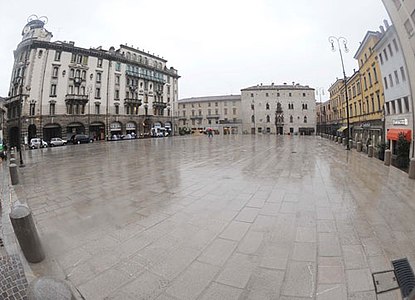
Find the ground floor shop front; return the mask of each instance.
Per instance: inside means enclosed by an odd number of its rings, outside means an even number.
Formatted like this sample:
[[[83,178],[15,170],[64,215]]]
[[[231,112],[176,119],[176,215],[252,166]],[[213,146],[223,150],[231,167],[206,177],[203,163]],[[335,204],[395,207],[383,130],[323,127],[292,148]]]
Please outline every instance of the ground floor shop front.
[[[53,137],[58,137],[69,140],[76,134],[87,134],[91,139],[98,140],[107,140],[118,139],[128,135],[130,137],[146,137],[151,135],[152,128],[157,127],[161,127],[165,128],[172,134],[174,134],[175,128],[174,119],[170,117],[150,116],[76,116],[68,116],[60,116],[37,118],[22,118],[20,124],[17,119],[11,120],[7,123],[8,127],[6,139],[11,147],[17,146],[19,141],[25,145],[29,144],[32,138],[41,138],[46,141],[50,141]],[[19,131],[19,125],[22,127]]]

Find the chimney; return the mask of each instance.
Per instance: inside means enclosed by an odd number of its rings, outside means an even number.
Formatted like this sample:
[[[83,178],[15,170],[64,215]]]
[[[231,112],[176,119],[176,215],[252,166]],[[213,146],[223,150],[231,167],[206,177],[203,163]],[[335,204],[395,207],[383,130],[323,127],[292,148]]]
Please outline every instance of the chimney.
[[[284,85],[286,85],[288,84],[284,82]]]
[[[382,34],[385,33],[385,30],[383,26],[379,26],[380,30]]]
[[[386,19],[383,21],[386,29],[386,31],[389,27],[390,26],[387,20]]]
[[[274,86],[274,82],[272,82],[271,85]]]
[[[292,83],[293,87],[295,84],[294,80]]]

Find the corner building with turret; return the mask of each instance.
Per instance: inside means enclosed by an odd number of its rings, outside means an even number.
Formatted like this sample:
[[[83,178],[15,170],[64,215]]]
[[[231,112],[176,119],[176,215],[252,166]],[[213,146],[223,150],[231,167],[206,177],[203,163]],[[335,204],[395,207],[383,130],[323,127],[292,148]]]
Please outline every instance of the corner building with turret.
[[[110,139],[114,136],[129,134],[136,136],[149,136],[152,128],[163,127],[174,135],[175,127],[174,110],[178,95],[178,73],[176,69],[167,67],[167,60],[135,48],[122,45],[117,50],[113,47],[106,51],[100,47],[87,49],[75,46],[74,42],[51,41],[53,34],[46,29],[44,20],[33,19],[28,21],[22,32],[22,39],[14,52],[14,61],[8,97],[6,100],[8,136],[11,146],[15,146],[18,142],[26,144],[34,137],[39,137],[47,141],[54,137],[60,137],[68,139],[75,134],[83,133],[98,140]]]

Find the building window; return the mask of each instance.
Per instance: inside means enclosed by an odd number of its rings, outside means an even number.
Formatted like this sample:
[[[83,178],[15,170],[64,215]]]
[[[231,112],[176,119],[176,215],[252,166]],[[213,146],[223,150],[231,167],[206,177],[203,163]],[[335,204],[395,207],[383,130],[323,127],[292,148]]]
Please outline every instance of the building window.
[[[60,61],[61,57],[61,51],[56,51],[55,54],[55,56],[54,60],[56,61]]]
[[[393,55],[392,48],[390,44],[387,45],[391,58],[392,56],[393,58]]]
[[[303,93],[303,97],[306,97],[306,93]]]
[[[393,79],[391,74],[387,75],[389,76],[389,81],[391,89],[393,86]]]
[[[233,108],[233,115],[236,115],[237,113],[237,109],[235,108]]]
[[[251,97],[254,97],[254,95],[255,94],[251,93]]]
[[[95,104],[95,114],[98,115],[100,114],[100,105],[99,104]]]
[[[307,109],[307,104],[303,103],[305,104],[302,104],[302,108],[303,110],[307,110],[308,108]]]
[[[304,123],[307,123],[307,116],[304,116]]]
[[[394,71],[395,79],[396,84],[399,84],[399,79],[397,70]]]
[[[215,115],[218,115],[219,114],[218,109],[215,109]]]
[[[49,108],[49,115],[53,115],[51,116],[55,115],[55,103],[50,103]]]
[[[254,110],[254,104],[251,104],[251,110]]]
[[[95,94],[95,98],[99,98],[97,99],[101,98],[100,91],[101,93],[100,88],[96,88]]]
[[[118,61],[115,65],[115,70],[117,71],[121,71],[121,63],[119,62]]]
[[[269,123],[270,123],[270,117],[268,114],[266,117],[266,122]]]
[[[97,72],[96,75],[96,82],[99,83],[101,82],[102,74],[103,73]]]
[[[398,45],[396,39],[393,39],[393,43],[395,50],[395,52],[398,52],[399,50]]]
[[[375,83],[379,82],[378,81],[378,79],[376,69],[374,65],[372,69],[373,69]]]
[[[102,68],[102,64],[103,62],[102,58],[98,58],[97,65],[98,68]]]
[[[115,90],[115,94],[114,99],[119,100],[119,90],[117,90],[119,89]]]
[[[211,102],[208,102],[208,107],[211,107]]]
[[[292,93],[289,93],[289,97],[292,97]]]
[[[251,117],[251,122],[254,123],[255,121],[255,117],[253,114]]]
[[[372,79],[371,74],[368,70],[369,87],[373,86],[372,85]]]
[[[407,19],[404,24],[404,26],[406,30],[408,35],[411,36],[412,36],[413,32],[413,27],[409,19]]]
[[[115,77],[115,84],[118,85],[120,84],[120,76],[118,75],[116,76]]]
[[[384,81],[385,89],[388,89],[388,84],[387,79],[388,78],[384,77]]]
[[[227,115],[228,110],[226,109],[228,108],[224,108],[224,115]]]
[[[56,84],[52,84],[51,86],[50,95],[51,97],[55,97],[56,95],[56,88],[57,88]]]
[[[290,123],[293,123],[293,116],[291,114],[290,119]]]
[[[383,58],[381,53],[379,53],[379,58],[382,65],[383,65]]]
[[[403,113],[402,108],[402,103],[400,98],[398,99],[397,100],[397,107],[398,105],[397,113],[399,114]]]
[[[365,75],[363,79],[364,79],[364,89],[366,92],[367,88],[367,81]]]
[[[388,55],[386,49],[383,49],[383,52],[385,60],[388,61]]]
[[[404,102],[405,112],[409,112],[409,101],[408,97],[404,97],[403,100],[404,98]]]
[[[52,77],[57,78],[58,77],[58,73],[59,69],[58,67],[55,67],[53,68]]]
[[[269,110],[270,108],[270,107],[269,103],[266,103],[266,110]]]
[[[402,81],[406,81],[406,77],[405,72],[403,67],[400,67],[401,77],[402,77]]]
[[[34,116],[35,114],[35,103],[30,103],[30,109],[29,114],[30,116]]]
[[[280,97],[280,93],[278,91],[277,93],[277,97]]]

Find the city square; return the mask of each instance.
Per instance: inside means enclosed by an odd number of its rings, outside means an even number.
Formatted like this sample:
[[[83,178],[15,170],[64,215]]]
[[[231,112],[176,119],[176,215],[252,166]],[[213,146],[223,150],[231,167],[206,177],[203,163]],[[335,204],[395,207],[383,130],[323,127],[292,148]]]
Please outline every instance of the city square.
[[[372,274],[393,269],[391,261],[405,257],[415,266],[414,236],[415,232],[413,195],[415,184],[404,172],[394,167],[385,166],[382,161],[317,136],[268,135],[190,136],[94,143],[23,151],[26,168],[19,168],[20,183],[12,188],[11,201],[27,203],[31,209],[46,256],[42,263],[25,265],[26,277],[53,276],[68,282],[77,298],[92,299],[383,299],[402,299],[399,289],[377,295]],[[8,180],[7,164],[3,163],[3,186]],[[13,240],[13,231],[4,230],[6,243]],[[10,227],[3,212],[2,225]]]

